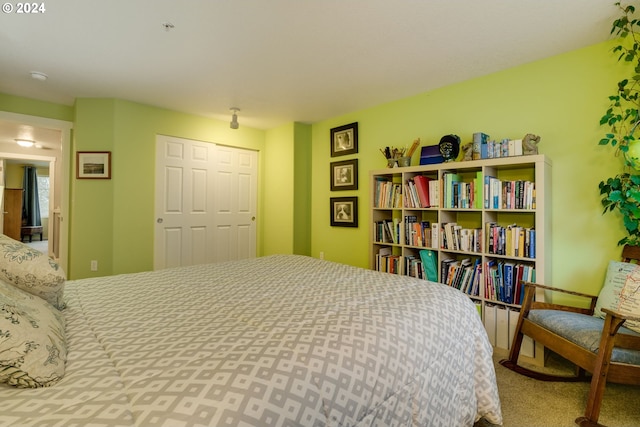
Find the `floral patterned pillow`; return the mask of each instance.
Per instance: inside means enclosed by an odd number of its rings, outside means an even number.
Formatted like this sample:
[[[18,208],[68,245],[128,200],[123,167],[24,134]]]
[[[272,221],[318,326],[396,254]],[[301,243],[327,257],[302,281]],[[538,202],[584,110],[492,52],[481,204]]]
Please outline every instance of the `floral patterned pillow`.
[[[65,323],[62,313],[53,307],[44,300],[4,282],[0,280],[0,383],[5,383],[16,387],[29,388],[43,387],[53,385],[64,376],[67,351],[64,329]]]
[[[640,265],[615,261],[610,261],[607,271],[604,284],[599,294],[594,312],[594,315],[602,318],[606,317],[605,313],[600,310],[606,308],[635,316],[640,316]],[[640,333],[640,322],[627,320],[623,326]]]
[[[65,273],[59,265],[41,252],[37,251],[25,244],[0,234],[0,279],[36,296],[44,299],[58,309],[64,309],[63,290],[66,278]]]

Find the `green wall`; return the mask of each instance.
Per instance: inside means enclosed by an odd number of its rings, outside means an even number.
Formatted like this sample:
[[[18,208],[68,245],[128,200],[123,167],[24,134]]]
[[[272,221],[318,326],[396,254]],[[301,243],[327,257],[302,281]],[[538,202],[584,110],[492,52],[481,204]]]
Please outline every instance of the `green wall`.
[[[266,131],[266,140],[265,161],[269,167],[268,185],[263,186],[265,205],[264,213],[266,226],[264,232],[264,255],[280,253],[310,255],[310,223],[311,155],[311,126],[300,123],[292,123]]]
[[[11,113],[31,115],[72,122],[74,117],[74,107],[63,105],[38,100],[0,93],[0,111],[13,112]]]
[[[210,142],[264,152],[264,132],[245,127],[232,131],[225,122],[121,100],[109,99],[77,99],[76,107],[74,151],[112,151],[112,180],[72,180],[72,195],[69,276],[76,278],[133,272],[153,269],[155,166],[156,135],[167,135]],[[264,227],[261,217],[261,204],[259,199],[258,210],[258,253],[262,252],[262,236],[260,232]],[[259,155],[259,183],[265,184],[265,163]],[[90,260],[99,260],[99,272],[90,272]]]
[[[616,243],[624,233],[617,214],[602,215],[597,183],[620,170],[622,162],[610,148],[597,145],[604,131],[598,121],[608,105],[608,98],[624,70],[610,51],[613,43],[607,42],[386,104],[309,125],[294,123],[266,131],[242,127],[235,132],[224,122],[115,99],[78,99],[74,108],[0,94],[0,110],[74,121],[73,151],[108,150],[113,152],[113,179],[108,181],[71,181],[70,278],[145,270],[153,268],[154,174],[155,134],[164,134],[259,150],[260,154],[260,183],[258,229],[258,253],[307,253],[317,257],[322,250],[326,259],[367,267],[369,246],[369,210],[368,171],[386,166],[379,149],[387,146],[406,146],[419,137],[424,145],[436,144],[442,135],[456,133],[467,143],[474,132],[483,131],[495,138],[519,138],[530,132],[542,136],[540,151],[552,160],[551,246],[553,257],[552,285],[595,293],[601,285],[608,260],[619,258],[620,250]],[[356,191],[331,192],[329,186],[329,163],[358,157],[360,188]],[[359,228],[329,227],[329,197],[359,196]],[[353,122],[359,122],[359,154],[336,158],[330,158],[330,128]],[[99,259],[99,273],[89,272],[89,260]]]
[[[610,147],[602,147],[597,144],[606,129],[599,127],[599,120],[608,105],[608,97],[615,88],[623,70],[610,51],[612,43],[607,42],[436,90],[409,98],[327,120],[313,125],[312,220],[312,255],[317,257],[322,250],[326,259],[368,267],[370,203],[368,185],[368,170],[385,168],[386,162],[379,149],[387,146],[404,147],[419,137],[424,145],[436,145],[444,134],[456,133],[465,142],[471,141],[473,132],[483,131],[495,139],[521,138],[529,132],[542,136],[539,151],[552,160],[551,244],[552,254],[552,285],[597,293],[602,283],[608,260],[619,258],[621,249],[615,244],[623,236],[619,217],[610,214],[603,216],[599,201],[598,182],[619,171],[622,163]],[[352,122],[359,123],[359,154],[345,158],[359,158],[359,191],[331,192],[329,186],[329,163],[343,158],[330,158],[329,129]],[[355,229],[329,227],[329,197],[358,195],[360,228]],[[414,155],[413,164],[419,164],[418,155]]]
[[[265,162],[273,166],[274,174],[269,177],[269,185],[263,187],[264,200],[266,201],[264,210],[265,222],[270,225],[264,229],[264,255],[283,253],[292,253],[294,240],[292,227],[294,216],[294,168],[294,123],[266,131],[266,139]]]

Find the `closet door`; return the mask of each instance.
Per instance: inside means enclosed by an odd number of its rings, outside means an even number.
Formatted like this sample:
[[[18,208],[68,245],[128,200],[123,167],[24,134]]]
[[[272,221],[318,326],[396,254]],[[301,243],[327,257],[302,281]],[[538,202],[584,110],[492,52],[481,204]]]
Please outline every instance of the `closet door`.
[[[257,152],[221,146],[212,143],[158,135],[156,146],[156,180],[154,250],[154,269],[191,265],[252,257],[256,255],[256,230],[255,221],[257,201]]]

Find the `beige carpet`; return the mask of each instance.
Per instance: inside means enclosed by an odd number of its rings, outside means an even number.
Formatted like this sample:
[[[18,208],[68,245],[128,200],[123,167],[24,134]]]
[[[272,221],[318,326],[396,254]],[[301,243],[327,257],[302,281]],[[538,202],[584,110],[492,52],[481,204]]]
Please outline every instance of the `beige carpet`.
[[[29,241],[27,239],[24,243],[36,250],[42,252],[46,254],[48,253],[48,240],[42,240],[44,241],[36,240],[35,239],[31,242],[27,242]]]
[[[499,365],[498,361],[506,357],[507,351],[496,349],[494,355],[497,379],[503,414],[504,427],[575,427],[574,420],[579,416],[583,415],[589,387],[589,383],[545,382],[532,379],[515,373]],[[640,427],[640,386],[631,386],[608,384],[601,410],[600,423],[610,427]],[[548,359],[545,369],[556,371],[572,372],[571,364],[553,354]],[[478,423],[481,427],[489,426],[489,424]]]

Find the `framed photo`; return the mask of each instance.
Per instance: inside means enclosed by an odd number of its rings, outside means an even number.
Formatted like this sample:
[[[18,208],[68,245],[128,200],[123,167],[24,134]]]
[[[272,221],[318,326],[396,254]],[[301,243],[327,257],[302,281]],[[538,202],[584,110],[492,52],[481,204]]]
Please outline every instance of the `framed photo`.
[[[330,165],[331,187],[330,185],[331,191],[350,190],[358,190],[358,160],[356,159],[351,160],[336,162],[332,162]]]
[[[111,151],[105,151],[103,152],[77,152],[76,165],[76,179],[111,179]]]
[[[338,198],[330,198],[330,210],[331,226],[352,227],[358,227],[358,214],[357,197],[340,197]]]
[[[330,129],[331,141],[331,157],[341,156],[358,153],[358,123],[353,123]]]

